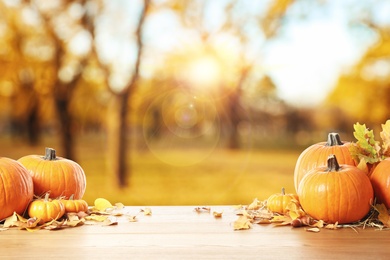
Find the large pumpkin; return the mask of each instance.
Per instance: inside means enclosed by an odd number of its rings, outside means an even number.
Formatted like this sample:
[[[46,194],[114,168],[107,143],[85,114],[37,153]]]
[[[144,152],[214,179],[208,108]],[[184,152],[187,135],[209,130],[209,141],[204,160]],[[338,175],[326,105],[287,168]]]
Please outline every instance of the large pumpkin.
[[[27,207],[30,202],[33,198],[33,182],[31,177],[28,172],[21,164],[14,160],[4,157],[0,158],[0,220],[10,216],[15,212],[19,214],[23,214]]]
[[[327,157],[332,154],[336,155],[338,160],[340,164],[346,164],[355,166],[356,164],[351,155],[349,151],[350,142],[342,142],[338,133],[329,133],[327,142],[322,142],[314,144],[310,146],[303,151],[298,158],[295,168],[294,173],[294,185],[297,192],[300,185],[299,184],[303,177],[311,170],[317,167],[326,165]]]
[[[300,203],[304,211],[315,219],[324,221],[328,223],[338,223],[342,224],[355,222],[360,220],[366,216],[369,212],[373,201],[373,189],[369,178],[365,172],[354,166],[344,164],[339,165],[335,156],[331,154],[327,161],[327,166],[318,167],[309,172],[302,180],[299,186],[298,195]]]
[[[374,191],[374,193],[378,203],[384,203],[388,209],[389,207],[390,209],[390,158],[388,157],[376,165],[370,176],[370,178]]]
[[[46,152],[45,156],[33,155],[24,156],[18,160],[30,173],[32,177],[34,185],[34,193],[38,196],[42,196],[46,193],[50,193],[50,198],[56,198],[60,197],[69,198],[72,194],[74,199],[81,199],[85,193],[86,187],[86,179],[85,174],[81,166],[75,162],[71,160],[56,156],[55,150],[51,148],[46,148]]]

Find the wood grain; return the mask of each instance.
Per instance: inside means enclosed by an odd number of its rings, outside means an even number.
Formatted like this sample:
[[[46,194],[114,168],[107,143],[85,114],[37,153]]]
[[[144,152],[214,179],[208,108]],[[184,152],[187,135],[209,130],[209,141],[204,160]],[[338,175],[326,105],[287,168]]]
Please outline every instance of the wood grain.
[[[138,222],[130,222],[124,217],[118,217],[118,225],[112,226],[88,225],[56,231],[40,230],[32,233],[15,229],[0,232],[0,240],[1,246],[0,259],[347,259],[388,259],[390,255],[390,231],[370,228],[354,230],[350,228],[345,228],[337,230],[327,230],[323,229],[318,233],[306,232],[304,228],[276,227],[269,225],[255,225],[249,230],[233,231],[232,223],[237,219],[233,208],[228,206],[211,206],[211,210],[224,211],[222,218],[214,218],[211,213],[197,213],[192,206],[152,207],[152,216],[144,216],[140,211],[140,207],[125,207],[130,214],[137,214]]]

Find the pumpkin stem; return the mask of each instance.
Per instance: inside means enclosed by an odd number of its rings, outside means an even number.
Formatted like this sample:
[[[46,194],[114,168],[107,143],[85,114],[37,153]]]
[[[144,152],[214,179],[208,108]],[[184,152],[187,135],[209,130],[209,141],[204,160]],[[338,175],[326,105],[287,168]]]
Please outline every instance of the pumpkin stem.
[[[49,201],[50,196],[50,192],[47,192],[45,195],[44,200],[45,202]]]
[[[338,171],[340,168],[340,166],[337,160],[335,155],[333,153],[331,156],[330,154],[327,160],[327,164],[328,170],[330,173],[331,171],[334,172]]]
[[[286,188],[282,187],[281,194],[284,195],[285,195],[285,189]]]
[[[343,142],[342,142],[338,133],[329,133],[328,135],[328,139],[326,145],[327,146],[332,146],[343,145]]]
[[[56,153],[55,149],[46,147],[45,150],[45,155],[44,160],[56,160]]]

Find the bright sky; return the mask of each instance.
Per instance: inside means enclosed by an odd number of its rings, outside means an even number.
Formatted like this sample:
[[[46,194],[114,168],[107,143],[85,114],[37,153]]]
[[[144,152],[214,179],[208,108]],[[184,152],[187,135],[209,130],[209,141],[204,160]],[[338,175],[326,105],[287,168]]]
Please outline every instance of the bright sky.
[[[375,34],[371,33],[360,25],[351,30],[349,15],[349,9],[342,6],[353,0],[334,1],[325,1],[326,7],[309,10],[296,5],[292,6],[292,12],[306,14],[305,19],[294,18],[287,21],[280,29],[280,36],[264,45],[261,55],[263,62],[262,66],[275,82],[278,89],[278,93],[281,98],[294,105],[308,106],[315,105],[322,101],[333,87],[342,71],[347,69],[359,60],[366,48],[375,41]],[[143,63],[147,66],[152,66],[160,63],[158,52],[176,50],[188,44],[195,43],[199,37],[194,31],[180,29],[180,22],[171,10],[166,10],[148,17],[145,38],[150,47],[154,45],[159,48],[150,48]],[[118,36],[122,39],[122,43],[112,43],[112,48],[105,49],[103,56],[109,59],[115,59],[119,73],[129,71],[128,61],[134,59],[134,53],[130,47],[131,42],[126,33],[131,29],[131,25],[136,20],[122,19],[116,21],[129,21],[113,28],[111,22],[106,25],[111,27],[103,36],[103,40],[111,39]],[[137,17],[134,7],[138,1],[118,1],[112,2],[111,11],[118,17],[124,17],[130,13],[132,18]],[[376,18],[389,21],[390,4],[385,4],[374,0],[376,4],[381,3]],[[255,2],[257,6],[250,1],[243,1],[243,10],[250,12],[254,10],[260,10],[259,3],[268,3],[260,1]],[[216,12],[219,3],[223,3],[227,0],[213,1],[214,14],[214,19],[219,19],[223,16],[223,12]],[[236,43],[227,38],[222,40],[224,45],[234,50]],[[372,2],[361,0],[359,8],[364,10],[364,4],[368,5]],[[114,79],[120,87],[120,77],[114,75]],[[218,21],[210,21],[210,26],[218,26]],[[254,47],[260,43],[254,42]],[[253,6],[245,6],[249,3]]]

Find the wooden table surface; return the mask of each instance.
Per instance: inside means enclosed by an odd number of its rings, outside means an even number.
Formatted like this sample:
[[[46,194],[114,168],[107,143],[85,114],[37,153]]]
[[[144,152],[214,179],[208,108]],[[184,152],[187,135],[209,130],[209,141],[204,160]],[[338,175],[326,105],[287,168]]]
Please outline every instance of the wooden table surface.
[[[211,206],[211,211],[223,211],[222,218],[215,218],[212,213],[203,212],[199,213],[195,211],[196,206],[157,206],[150,208],[153,214],[148,216],[138,213],[142,207],[126,207],[126,211],[137,216],[137,222],[131,222],[124,216],[117,218],[119,224],[110,226],[103,226],[99,224],[83,226],[54,231],[42,230],[30,232],[24,230],[12,229],[0,232],[0,259],[152,259],[390,259],[390,231],[371,228],[353,230],[349,227],[337,230],[328,230],[322,229],[317,233],[307,232],[304,228],[278,227],[270,225],[254,225],[251,229],[238,231],[234,231],[232,223],[238,218],[233,207],[227,206]]]

